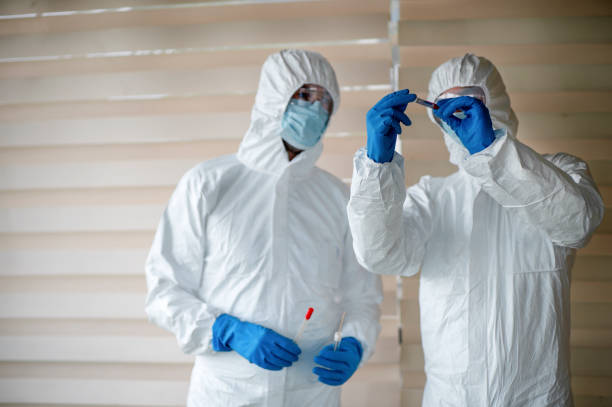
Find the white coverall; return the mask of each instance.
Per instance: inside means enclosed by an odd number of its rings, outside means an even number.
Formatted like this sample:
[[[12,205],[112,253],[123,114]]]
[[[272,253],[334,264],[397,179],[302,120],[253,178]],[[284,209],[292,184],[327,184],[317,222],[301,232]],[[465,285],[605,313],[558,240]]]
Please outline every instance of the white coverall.
[[[379,318],[382,293],[380,278],[365,271],[356,261],[346,214],[349,190],[338,178],[314,166],[323,149],[321,142],[300,154],[290,162],[280,136],[281,119],[292,94],[305,83],[321,85],[331,93],[336,110],[339,103],[339,92],[333,68],[320,54],[298,50],[285,50],[271,56],[264,63],[250,125],[236,155],[225,156],[202,163],[186,173],[178,184],[161,219],[146,265],[148,290],[146,313],[151,321],[175,334],[180,348],[186,353],[196,355],[188,398],[188,406],[338,406],[341,388],[321,384],[312,372],[313,359],[324,346],[331,343],[342,312],[347,311],[342,335],[356,337],[364,348],[363,363],[371,356],[380,329]],[[217,316],[225,312],[245,321],[262,325],[290,338],[296,335],[309,307],[314,307],[314,312],[298,344],[302,351],[298,361],[280,371],[266,370],[250,363],[236,352],[214,352],[211,346],[212,326]]]
[[[424,407],[458,406],[475,407],[503,406],[558,407],[573,405],[569,381],[570,273],[576,249],[584,246],[602,219],[603,203],[585,163],[569,154],[541,155],[515,139],[518,124],[499,73],[487,59],[468,54],[444,63],[433,73],[429,88],[430,101],[448,89],[459,86],[479,86],[484,89],[494,128],[507,130],[486,149],[471,156],[463,146],[444,134],[452,163],[458,165],[459,171],[447,177],[423,176],[417,184],[405,190],[403,157],[396,153],[391,163],[378,164],[368,158],[363,148],[356,153],[348,213],[357,259],[373,273],[412,276],[420,270],[420,321],[427,379],[423,400]]]

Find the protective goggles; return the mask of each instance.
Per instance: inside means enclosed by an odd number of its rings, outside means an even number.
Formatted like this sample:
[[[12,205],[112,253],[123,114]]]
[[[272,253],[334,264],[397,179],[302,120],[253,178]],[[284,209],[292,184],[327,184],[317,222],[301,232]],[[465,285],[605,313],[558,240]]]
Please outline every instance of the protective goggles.
[[[448,89],[440,94],[435,100],[434,103],[436,103],[440,100],[460,97],[463,96],[467,96],[479,99],[482,103],[486,105],[486,96],[483,89],[478,86],[466,86],[464,87],[456,87]],[[438,117],[434,116],[435,121],[440,125],[442,124],[440,119]]]
[[[303,85],[293,94],[292,99],[299,99],[307,101],[313,103],[319,101],[324,109],[331,113],[333,106],[333,100],[331,96],[328,91],[321,87],[310,85]]]

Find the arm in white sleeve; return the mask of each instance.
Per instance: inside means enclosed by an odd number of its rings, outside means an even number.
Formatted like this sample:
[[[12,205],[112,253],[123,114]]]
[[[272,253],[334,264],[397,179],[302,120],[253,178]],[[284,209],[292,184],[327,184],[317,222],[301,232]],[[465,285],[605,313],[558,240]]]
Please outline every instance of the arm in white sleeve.
[[[346,233],[343,260],[343,272],[340,285],[342,298],[341,309],[346,312],[342,333],[343,338],[352,336],[359,340],[363,348],[362,363],[366,362],[374,351],[377,338],[381,330],[380,321],[380,305],[383,299],[382,285],[380,277],[368,272],[359,265],[354,254],[351,234],[347,227]]]
[[[211,349],[212,327],[217,315],[198,297],[197,292],[202,278],[205,247],[204,231],[205,223],[206,201],[202,189],[202,183],[196,171],[192,170],[183,176],[176,188],[161,219],[145,266],[148,290],[145,309],[150,321],[173,333],[182,351],[189,354],[201,354]]]
[[[358,260],[368,271],[380,274],[391,274],[407,276],[416,274],[419,270],[424,256],[426,244],[432,229],[432,204],[428,193],[429,177],[423,177],[419,183],[405,191],[404,160],[400,154],[395,153],[392,162],[380,164],[368,158],[365,149],[360,149],[355,155],[351,194],[348,209],[349,222],[354,242],[355,253]]]
[[[565,153],[543,156],[510,136],[502,136],[486,149],[466,159],[461,165],[467,172],[482,182],[483,188],[490,196],[507,209],[513,211],[524,220],[545,231],[553,243],[564,247],[579,248],[585,246],[603,217],[603,201],[590,174],[586,163],[575,157]]]

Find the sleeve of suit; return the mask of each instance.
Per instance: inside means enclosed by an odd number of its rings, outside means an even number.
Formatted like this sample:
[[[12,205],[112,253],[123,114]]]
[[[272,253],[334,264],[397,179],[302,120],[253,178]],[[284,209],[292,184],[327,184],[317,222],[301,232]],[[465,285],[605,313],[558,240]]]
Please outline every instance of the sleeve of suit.
[[[569,154],[541,155],[514,138],[504,135],[486,149],[469,157],[461,164],[464,169],[482,183],[483,189],[501,205],[516,213],[519,217],[545,231],[552,241],[558,245],[573,248],[579,248],[585,246],[596,228],[602,221],[604,208],[602,199],[585,162]]]
[[[405,190],[404,158],[396,152],[391,162],[380,164],[368,158],[364,148],[355,153],[351,195],[348,207],[349,222],[353,238],[355,253],[358,260],[368,271],[379,274],[390,274],[408,276],[416,274],[419,270],[424,257],[426,244],[431,235],[432,225],[433,202],[430,198],[429,189],[430,176],[422,177],[418,184]]]

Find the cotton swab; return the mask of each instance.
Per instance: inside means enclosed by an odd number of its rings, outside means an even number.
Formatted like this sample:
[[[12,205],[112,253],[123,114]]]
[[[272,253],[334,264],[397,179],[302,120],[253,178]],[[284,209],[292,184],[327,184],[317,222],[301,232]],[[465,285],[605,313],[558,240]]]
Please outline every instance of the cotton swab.
[[[304,331],[307,322],[311,317],[313,313],[314,309],[311,307],[309,308],[308,308],[307,312],[298,332],[294,339],[294,342],[298,342],[302,335]]]
[[[347,312],[343,312],[338,329],[334,334],[334,342],[335,340],[334,348],[334,352],[335,352],[342,337],[342,331],[343,323],[346,313]]]

